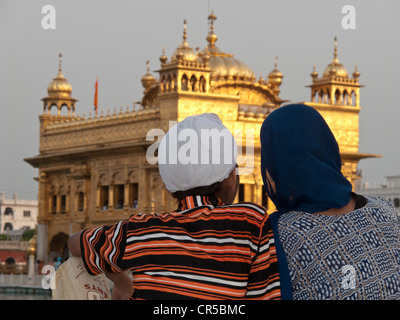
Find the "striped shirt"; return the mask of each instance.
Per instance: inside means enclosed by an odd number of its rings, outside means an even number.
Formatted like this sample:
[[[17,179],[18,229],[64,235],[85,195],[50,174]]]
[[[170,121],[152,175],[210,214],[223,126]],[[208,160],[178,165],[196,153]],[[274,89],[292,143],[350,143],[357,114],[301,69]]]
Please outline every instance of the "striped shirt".
[[[270,222],[264,208],[252,203],[225,205],[217,198],[197,196],[190,196],[182,200],[177,210],[171,213],[134,215],[113,225],[83,230],[81,238],[82,257],[88,272],[93,275],[105,272],[118,272],[128,269],[132,271],[134,292],[131,299],[280,299],[280,282],[274,241]]]

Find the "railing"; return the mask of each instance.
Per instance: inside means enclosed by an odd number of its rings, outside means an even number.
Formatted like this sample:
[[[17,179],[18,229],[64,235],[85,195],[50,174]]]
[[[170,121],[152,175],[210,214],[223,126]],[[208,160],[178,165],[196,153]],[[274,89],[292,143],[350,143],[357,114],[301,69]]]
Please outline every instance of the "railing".
[[[22,250],[24,251],[28,249],[30,244],[28,243],[30,242],[20,241],[0,241],[0,249],[5,250]]]
[[[19,292],[34,293],[51,294],[51,290],[43,288],[42,284],[43,278],[46,276],[38,275],[31,276],[20,274],[21,275],[7,274],[0,274],[0,291],[7,292]]]
[[[27,267],[28,267],[26,262],[8,264],[4,262],[0,262],[0,275],[3,274],[14,274],[12,275],[27,274],[28,272]]]

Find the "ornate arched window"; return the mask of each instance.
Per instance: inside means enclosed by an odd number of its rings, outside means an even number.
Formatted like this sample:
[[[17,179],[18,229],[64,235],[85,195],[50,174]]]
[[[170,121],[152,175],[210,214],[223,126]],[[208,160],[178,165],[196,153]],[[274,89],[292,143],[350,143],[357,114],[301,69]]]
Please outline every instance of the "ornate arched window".
[[[356,106],[356,95],[354,91],[352,91],[351,94],[351,104],[352,106]]]
[[[190,81],[191,91],[195,92],[198,91],[197,88],[197,79],[195,75],[192,75],[190,79]]]
[[[204,76],[201,76],[199,82],[199,86],[200,92],[206,92],[206,80]]]
[[[348,104],[349,106],[349,101],[350,101],[348,92],[346,91],[348,90],[344,90],[343,95],[343,104],[347,106]]]
[[[339,89],[336,89],[334,97],[334,104],[341,104],[341,94]]]
[[[186,74],[184,74],[181,79],[181,90],[184,91],[188,91],[188,78]]]

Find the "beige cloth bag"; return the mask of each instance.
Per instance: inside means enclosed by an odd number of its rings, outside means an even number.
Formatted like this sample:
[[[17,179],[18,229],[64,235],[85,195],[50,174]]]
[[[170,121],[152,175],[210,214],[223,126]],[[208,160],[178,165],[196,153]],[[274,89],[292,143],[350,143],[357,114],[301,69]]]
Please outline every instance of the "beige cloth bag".
[[[107,277],[103,274],[93,276],[88,273],[81,257],[71,257],[56,270],[55,277],[55,289],[52,290],[52,296],[53,300],[111,300],[111,296],[109,284]]]

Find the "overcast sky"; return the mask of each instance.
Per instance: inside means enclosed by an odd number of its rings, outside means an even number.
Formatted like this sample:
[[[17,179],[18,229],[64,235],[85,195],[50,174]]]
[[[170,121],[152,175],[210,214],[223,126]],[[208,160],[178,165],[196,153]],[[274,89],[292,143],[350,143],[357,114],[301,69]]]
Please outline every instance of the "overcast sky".
[[[373,185],[384,181],[386,176],[400,175],[400,161],[399,134],[400,106],[397,96],[400,86],[400,1],[312,0],[303,1],[295,0],[168,0],[128,1],[76,0],[62,1],[0,0],[0,147],[1,155],[0,178],[0,191],[5,191],[8,198],[16,191],[20,198],[33,199],[37,198],[37,182],[33,180],[39,171],[22,160],[38,154],[39,136],[39,116],[43,111],[42,98],[47,95],[47,87],[58,71],[58,53],[63,52],[63,73],[72,86],[72,96],[78,99],[75,111],[80,114],[93,112],[94,82],[99,75],[99,108],[104,109],[130,105],[141,100],[143,90],[140,79],[146,72],[146,61],[150,60],[151,72],[161,67],[159,59],[164,45],[169,58],[182,39],[183,20],[187,19],[188,41],[192,48],[204,48],[207,43],[207,17],[210,9],[216,14],[215,32],[218,36],[217,46],[223,51],[248,64],[257,76],[266,77],[273,68],[275,55],[279,56],[278,67],[284,75],[280,97],[294,102],[310,101],[310,89],[305,87],[311,83],[310,73],[314,62],[320,76],[333,57],[334,36],[338,37],[338,58],[351,75],[356,62],[361,73],[359,81],[367,87],[361,89],[360,138],[360,152],[381,154],[383,158],[361,160],[359,164],[364,180]],[[42,7],[46,5],[53,5],[56,11],[56,29],[42,29]],[[341,12],[344,5],[352,5],[356,11],[356,29],[342,29],[342,20],[346,15]]]

